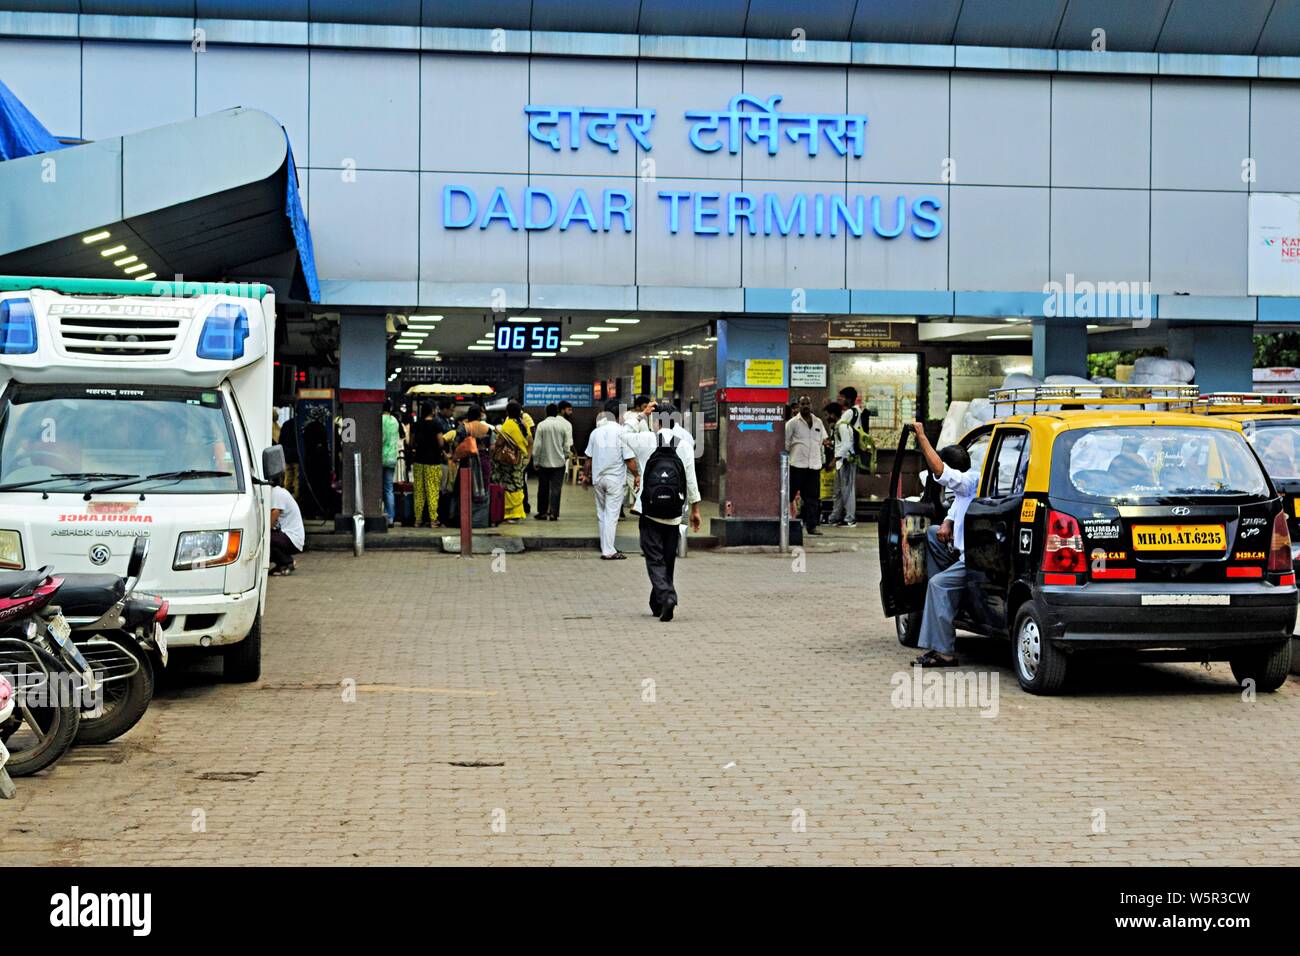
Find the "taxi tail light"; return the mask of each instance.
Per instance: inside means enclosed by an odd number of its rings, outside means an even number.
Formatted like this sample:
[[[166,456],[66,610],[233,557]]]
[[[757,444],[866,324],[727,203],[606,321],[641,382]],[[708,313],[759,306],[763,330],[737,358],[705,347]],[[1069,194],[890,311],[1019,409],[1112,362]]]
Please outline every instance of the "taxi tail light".
[[[1272,537],[1267,568],[1270,573],[1292,572],[1291,541],[1286,516],[1284,512],[1279,511],[1274,517]]]
[[[1278,583],[1279,586],[1296,586],[1296,577],[1293,571],[1292,572],[1279,576]]]
[[[1136,568],[1094,568],[1092,572],[1093,579],[1098,580],[1136,580]]]
[[[1229,578],[1263,578],[1263,569],[1257,566],[1243,566],[1238,565],[1226,567],[1226,576]]]
[[[160,606],[154,617],[154,621],[161,622],[165,620],[169,613],[169,601],[166,599],[162,599]]]
[[[1061,573],[1084,574],[1088,572],[1088,563],[1085,555],[1082,534],[1078,521],[1073,516],[1052,510],[1048,514],[1046,524],[1046,536],[1042,568],[1045,573]]]

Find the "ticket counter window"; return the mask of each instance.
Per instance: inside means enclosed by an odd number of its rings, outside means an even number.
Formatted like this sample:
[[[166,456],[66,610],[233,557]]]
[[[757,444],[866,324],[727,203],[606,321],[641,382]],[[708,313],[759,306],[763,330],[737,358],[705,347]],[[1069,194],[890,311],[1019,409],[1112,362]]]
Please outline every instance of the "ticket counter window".
[[[890,447],[897,442],[900,428],[916,419],[920,364],[919,355],[906,353],[832,353],[830,359],[830,379],[827,384],[832,392],[845,385],[856,387],[864,407],[870,411],[869,431],[879,448]]]

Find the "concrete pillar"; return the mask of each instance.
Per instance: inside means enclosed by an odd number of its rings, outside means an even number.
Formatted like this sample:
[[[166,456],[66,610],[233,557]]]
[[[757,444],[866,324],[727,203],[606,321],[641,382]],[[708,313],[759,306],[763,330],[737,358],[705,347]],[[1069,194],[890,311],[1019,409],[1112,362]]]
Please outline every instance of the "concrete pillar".
[[[711,530],[725,545],[772,544],[779,543],[780,489],[780,453],[784,448],[784,423],[789,394],[789,332],[786,318],[720,318],[717,323],[717,380],[719,392],[719,496],[721,517],[713,520]],[[802,539],[796,521],[791,528],[791,540],[798,544]]]
[[[1168,334],[1168,357],[1190,362],[1196,370],[1194,381],[1203,393],[1217,391],[1250,392],[1253,387],[1254,348],[1253,339],[1253,324],[1246,322],[1226,323],[1191,323],[1170,328]]]
[[[363,507],[368,532],[387,528],[382,496],[381,417],[387,379],[386,328],[384,316],[343,314],[340,320],[340,412],[344,425],[341,445],[342,459],[342,514],[336,518],[336,528],[350,530],[355,504],[353,455],[359,450],[362,455],[362,479]]]
[[[1032,341],[1033,375],[1041,379],[1051,375],[1073,375],[1087,378],[1087,357],[1088,351],[1086,321],[1066,318],[1034,319],[1032,327]]]

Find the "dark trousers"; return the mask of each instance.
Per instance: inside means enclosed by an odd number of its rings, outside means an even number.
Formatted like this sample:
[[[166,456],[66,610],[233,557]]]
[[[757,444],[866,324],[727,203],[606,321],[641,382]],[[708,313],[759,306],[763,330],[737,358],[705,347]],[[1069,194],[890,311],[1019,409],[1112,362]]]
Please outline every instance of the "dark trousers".
[[[819,469],[790,467],[790,502],[794,501],[796,494],[800,495],[802,499],[800,517],[808,531],[817,527],[820,517],[820,487],[821,475]]]
[[[652,609],[661,608],[666,600],[678,601],[674,583],[674,570],[679,537],[679,526],[663,524],[642,515],[639,520],[640,547],[644,557],[651,586],[650,602]]]
[[[276,529],[271,531],[270,538],[270,551],[271,563],[273,568],[287,567],[291,565],[296,554],[301,553],[288,536],[283,531]]]
[[[539,482],[538,503],[538,513],[558,517],[565,468],[561,467],[538,467]]]

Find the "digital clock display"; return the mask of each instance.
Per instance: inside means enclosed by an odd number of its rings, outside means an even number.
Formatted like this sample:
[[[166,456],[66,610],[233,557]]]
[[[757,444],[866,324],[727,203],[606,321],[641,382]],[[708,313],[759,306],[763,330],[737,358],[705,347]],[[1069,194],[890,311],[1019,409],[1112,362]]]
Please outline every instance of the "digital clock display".
[[[495,350],[502,352],[558,352],[562,336],[561,323],[513,323],[508,322],[496,324],[494,334]]]

